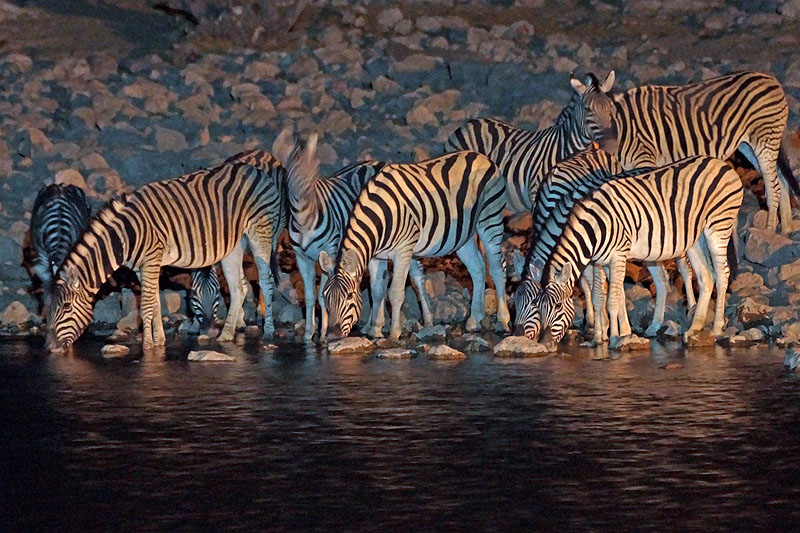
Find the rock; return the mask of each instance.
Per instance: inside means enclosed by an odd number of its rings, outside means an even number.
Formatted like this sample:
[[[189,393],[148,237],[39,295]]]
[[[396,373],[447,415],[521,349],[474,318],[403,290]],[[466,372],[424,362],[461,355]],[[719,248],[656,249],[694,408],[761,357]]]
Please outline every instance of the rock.
[[[392,70],[395,72],[408,72],[429,71],[434,69],[438,65],[442,63],[442,59],[438,57],[434,57],[426,54],[412,54],[401,61],[397,62],[392,65]]]
[[[634,334],[629,336],[622,339],[621,343],[617,349],[621,351],[631,351],[648,350],[650,347],[650,339],[640,337]]]
[[[373,341],[374,346],[377,348],[385,349],[401,347],[400,346],[399,342],[389,338],[378,338]]]
[[[117,330],[115,330],[112,334],[107,337],[107,340],[113,343],[117,343],[130,340],[130,336],[129,332]]]
[[[181,152],[188,148],[188,143],[183,133],[156,125],[154,129],[154,136],[157,149],[162,152],[166,151]]]
[[[790,322],[792,323],[784,324],[781,328],[781,335],[789,341],[800,341],[800,322]]]
[[[119,294],[112,294],[107,297],[97,302],[94,307],[93,316],[93,322],[98,323],[111,324],[115,324],[123,318],[121,302]]]
[[[759,303],[749,296],[743,300],[738,309],[738,317],[740,322],[746,327],[755,327],[755,326],[768,324],[770,320],[770,307]]]
[[[417,356],[417,351],[407,348],[391,348],[378,352],[376,355],[377,358],[394,359],[409,359]]]
[[[402,11],[396,7],[385,9],[378,15],[377,20],[378,24],[385,29],[390,29],[402,21],[404,17]]]
[[[300,307],[291,305],[285,305],[278,314],[277,319],[278,322],[283,323],[292,324],[297,322],[303,318],[303,312]]]
[[[663,335],[668,338],[675,338],[680,337],[682,333],[682,329],[680,325],[676,322],[672,320],[666,320],[662,325],[663,331]]]
[[[432,348],[427,354],[430,359],[439,360],[444,360],[461,359],[466,358],[466,355],[462,352],[446,345],[439,345]]]
[[[197,337],[197,340],[198,344],[207,344],[212,340],[212,336],[206,334],[202,334]]]
[[[778,279],[782,281],[786,281],[793,277],[800,276],[800,259],[780,266],[778,274]]]
[[[446,335],[446,328],[442,325],[437,325],[435,326],[425,327],[421,329],[415,334],[415,338],[418,340],[445,339]]]
[[[130,351],[129,347],[123,345],[115,344],[110,344],[102,347],[101,353],[105,358],[122,357],[128,355]]]
[[[716,340],[715,336],[709,331],[704,329],[704,330],[697,331],[686,337],[685,344],[690,347],[697,347],[712,346],[715,344]]]
[[[78,170],[72,168],[68,168],[57,171],[55,175],[54,182],[58,184],[73,185],[85,190],[87,188],[85,179]]]
[[[673,362],[668,364],[663,367],[662,368],[666,370],[674,370],[683,368],[683,364],[675,362]]]
[[[795,371],[800,367],[800,350],[795,348],[787,349],[784,360],[784,366],[790,370]]]
[[[758,328],[750,328],[742,333],[742,335],[746,340],[756,342],[763,341],[765,336],[763,331]]]
[[[181,308],[181,304],[183,300],[183,296],[178,292],[169,290],[162,291],[162,302],[163,308],[167,310],[166,314],[171,314],[179,312]]]
[[[462,338],[462,342],[464,343],[464,350],[472,352],[477,351],[481,351],[489,349],[490,343],[485,339],[479,336],[474,334],[470,334]]]
[[[446,286],[446,277],[444,272],[440,270],[430,272],[426,272],[425,289],[431,298],[436,298],[444,294]]]
[[[768,267],[778,266],[794,260],[800,256],[800,247],[789,238],[777,233],[773,230],[750,228],[745,245],[744,255],[748,261]]]
[[[544,345],[531,340],[523,336],[510,336],[505,338],[495,346],[493,352],[496,357],[539,357],[549,354],[548,348]]]
[[[244,328],[244,333],[245,337],[250,338],[256,338],[261,335],[261,331],[259,327],[255,325],[251,325]]]
[[[371,351],[373,349],[373,345],[371,341],[363,337],[348,337],[328,344],[328,352],[333,355],[356,353],[363,353]]]
[[[199,350],[197,351],[192,351],[188,354],[187,359],[189,361],[218,362],[229,362],[236,361],[235,357],[219,352],[211,350]]]
[[[12,301],[0,315],[0,324],[7,325],[14,325],[19,326],[29,321],[31,317],[29,312],[24,304],[18,301]]]
[[[763,277],[756,273],[752,272],[743,272],[738,275],[736,279],[732,281],[729,287],[731,292],[743,298],[749,296],[763,294],[770,291],[764,286],[764,281]]]

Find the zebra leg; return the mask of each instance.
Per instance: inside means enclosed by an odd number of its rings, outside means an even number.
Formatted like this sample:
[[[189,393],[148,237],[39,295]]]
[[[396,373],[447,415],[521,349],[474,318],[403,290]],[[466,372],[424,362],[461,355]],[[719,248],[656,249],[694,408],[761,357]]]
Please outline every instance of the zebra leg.
[[[320,331],[319,342],[326,342],[326,337],[328,321],[328,316],[325,304],[323,290],[329,276],[323,271],[320,278],[320,283],[318,297],[318,301],[321,310],[320,325]]]
[[[689,329],[684,335],[684,341],[693,333],[703,329],[705,325],[708,306],[713,288],[713,284],[702,246],[702,237],[688,250],[687,254],[692,267],[697,277],[699,288],[699,293],[697,303],[691,325]]]
[[[369,321],[366,328],[370,336],[374,338],[380,338],[384,336],[382,330],[385,323],[385,301],[388,282],[388,262],[384,260],[373,259],[368,263],[368,267],[370,276],[370,290],[372,297],[372,305],[370,311]]]
[[[669,287],[669,276],[664,266],[659,263],[648,262],[646,266],[652,277],[656,288],[656,299],[654,313],[649,326],[645,332],[645,337],[655,337],[658,333],[663,323],[665,311],[666,297]]]
[[[496,290],[497,310],[497,320],[496,331],[509,332],[510,313],[507,306],[505,286],[506,280],[506,275],[503,266],[503,257],[500,243],[502,239],[502,233],[495,233],[493,236],[487,235],[479,228],[478,233],[481,238],[489,265],[490,274]]]
[[[584,334],[588,335],[593,332],[595,320],[594,293],[594,267],[587,267],[580,276],[579,281],[585,300]]]
[[[727,259],[727,243],[731,236],[706,230],[705,234],[707,247],[710,254],[713,266],[716,290],[716,305],[712,333],[717,336],[722,334],[725,319],[724,316],[726,296],[730,271],[729,265]]]
[[[738,149],[761,174],[764,181],[766,198],[768,209],[767,229],[777,230],[779,208],[780,210],[781,228],[783,233],[788,233],[791,229],[791,211],[788,192],[782,185],[777,173],[777,164],[778,150],[765,146],[756,147],[757,154],[752,146],[743,142]]]
[[[687,309],[693,309],[696,305],[696,301],[693,286],[693,273],[685,254],[678,259],[677,263],[680,274],[684,282],[684,288],[686,295],[687,305]]]
[[[294,247],[298,269],[300,272],[304,287],[305,313],[305,318],[306,322],[305,326],[304,341],[310,341],[315,331],[315,306],[316,288],[315,284],[316,278],[316,263],[298,247]]]
[[[151,349],[155,346],[162,346],[165,342],[165,337],[161,313],[159,285],[160,264],[150,263],[142,266],[141,271],[141,314],[143,326],[143,349],[147,350]]]
[[[433,315],[431,309],[430,299],[425,287],[425,281],[424,272],[421,263],[417,260],[412,258],[409,273],[411,278],[416,288],[422,311],[424,327],[433,327]]]
[[[243,251],[241,246],[236,246],[232,252],[221,261],[222,271],[229,288],[230,298],[230,303],[225,323],[221,332],[217,340],[221,342],[228,342],[233,340],[238,320],[243,306],[244,296],[241,281],[244,276],[242,267]]]
[[[485,267],[484,258],[477,246],[475,239],[471,238],[456,253],[459,258],[467,269],[473,282],[473,292],[470,315],[466,322],[466,329],[469,331],[477,331],[484,316],[485,310],[484,296],[485,286]]]
[[[606,279],[605,272],[601,266],[594,264],[591,267],[592,287],[590,296],[593,308],[593,325],[594,331],[592,343],[595,346],[602,344],[608,340],[607,323],[605,319],[606,293],[605,283]],[[590,270],[588,268],[585,272]],[[587,300],[587,306],[589,305]]]
[[[242,276],[240,280],[239,285],[242,291],[242,303],[246,300],[252,291],[252,289],[244,274],[244,272],[242,269],[241,274]],[[246,326],[244,309],[243,305],[238,314],[236,328],[242,328]],[[254,296],[254,302],[258,308],[258,301]]]
[[[407,250],[395,250],[393,260],[393,273],[391,287],[389,291],[389,297],[392,308],[392,321],[390,333],[390,338],[396,341],[400,337],[402,330],[402,309],[405,293],[405,287],[412,258],[412,250],[410,246]]]
[[[625,307],[624,280],[626,265],[626,256],[616,255],[610,261],[608,300],[609,323],[610,329],[610,348],[615,348],[619,347],[621,343],[620,330],[620,313],[627,315]]]

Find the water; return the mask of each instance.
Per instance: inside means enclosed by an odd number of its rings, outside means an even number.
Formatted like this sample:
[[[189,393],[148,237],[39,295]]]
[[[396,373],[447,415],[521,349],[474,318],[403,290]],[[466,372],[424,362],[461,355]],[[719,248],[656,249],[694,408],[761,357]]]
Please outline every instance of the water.
[[[82,342],[79,355],[48,356],[37,342],[9,342],[0,347],[0,493],[5,527],[12,529],[241,530],[356,529],[360,530],[413,529],[683,529],[790,530],[800,525],[800,378],[783,372],[780,350],[715,348],[684,353],[674,346],[656,347],[652,353],[594,361],[595,352],[583,351],[535,360],[500,360],[481,354],[460,362],[435,362],[423,357],[408,361],[386,361],[356,356],[330,357],[299,345],[286,345],[275,351],[240,350],[237,363],[189,363],[178,359],[188,348],[174,345],[163,355],[106,360],[96,357],[100,343]],[[677,361],[682,368],[664,368]]]

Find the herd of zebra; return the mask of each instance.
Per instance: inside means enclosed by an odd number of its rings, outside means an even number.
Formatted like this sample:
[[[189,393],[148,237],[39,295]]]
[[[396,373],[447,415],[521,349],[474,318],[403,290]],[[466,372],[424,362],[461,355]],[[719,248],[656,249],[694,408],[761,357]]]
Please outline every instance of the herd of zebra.
[[[362,314],[361,279],[368,270],[372,303],[365,333],[382,337],[386,291],[392,312],[390,336],[396,340],[402,333],[401,311],[409,273],[418,293],[426,327],[434,322],[420,259],[456,253],[472,277],[473,293],[466,329],[477,330],[484,316],[486,264],[497,292],[497,330],[509,332],[511,317],[506,301],[506,274],[502,248],[504,211],[533,213],[530,250],[525,258],[516,250],[514,263],[521,280],[513,294],[515,334],[557,344],[573,321],[573,288],[580,277],[595,341],[618,345],[631,331],[625,307],[624,278],[627,260],[642,260],[652,273],[657,292],[654,317],[646,334],[656,335],[663,321],[668,278],[663,262],[677,259],[693,316],[687,335],[703,328],[713,288],[717,293],[712,333],[722,333],[727,283],[737,264],[736,225],[743,194],[740,176],[724,161],[738,150],[763,174],[770,229],[791,231],[790,191],[800,193],[781,143],[789,109],[781,84],[771,75],[744,71],[684,86],[645,86],[613,93],[614,72],[601,82],[591,73],[582,80],[571,76],[572,98],[552,126],[533,133],[493,119],[475,118],[453,132],[442,156],[412,164],[365,161],[347,167],[327,178],[320,177],[315,133],[301,146],[287,129],[276,138],[271,153],[258,150],[237,154],[219,166],[143,186],[123,199],[111,201],[91,219],[85,196],[76,188],[52,185],[42,191],[34,207],[31,226],[39,261],[36,272],[45,282],[49,348],[56,350],[73,343],[91,321],[94,299],[102,284],[122,265],[140,270],[144,349],[165,343],[158,283],[161,266],[198,269],[192,276],[191,311],[208,322],[219,302],[219,284],[213,266],[219,261],[231,295],[227,318],[218,340],[229,341],[243,321],[242,305],[248,288],[241,261],[248,246],[255,259],[263,302],[264,338],[273,335],[272,294],[277,275],[276,254],[278,237],[286,228],[304,285],[306,341],[318,331],[315,315],[316,302],[321,306],[320,340],[347,337]],[[696,275],[699,291],[695,302],[691,271]],[[318,293],[316,287],[316,263],[322,268]],[[390,287],[387,261],[394,263]]]

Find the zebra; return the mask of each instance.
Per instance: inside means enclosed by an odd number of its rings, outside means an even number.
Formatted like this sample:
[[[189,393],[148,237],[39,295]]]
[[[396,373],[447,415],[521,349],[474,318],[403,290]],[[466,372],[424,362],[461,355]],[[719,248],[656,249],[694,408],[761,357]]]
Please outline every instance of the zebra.
[[[209,266],[199,269],[193,270],[191,276],[191,289],[189,301],[189,307],[193,316],[199,324],[201,330],[206,330],[212,325],[217,313],[221,297],[221,293],[219,281],[216,270],[213,266]]]
[[[315,318],[315,268],[322,251],[334,256],[351,210],[364,185],[385,167],[386,163],[372,160],[364,161],[351,165],[324,179],[319,176],[319,161],[316,151],[318,136],[313,132],[309,137],[303,150],[287,137],[281,135],[273,148],[274,153],[286,164],[290,215],[288,228],[289,235],[304,285],[306,327],[303,339],[311,340],[316,329]],[[410,275],[417,288],[423,312],[423,320],[426,326],[433,326],[433,318],[427,293],[424,286],[424,275],[419,260],[411,259]],[[374,337],[382,337],[382,328],[385,322],[383,302],[376,302],[371,306],[370,335]],[[388,278],[386,262],[374,260],[369,265],[370,275],[373,285]],[[327,317],[322,290],[327,280],[327,274],[322,272],[319,294],[317,298],[322,312],[320,338],[324,338],[327,327]],[[384,294],[385,290],[376,293]]]
[[[542,326],[535,333],[543,332],[545,341],[560,341],[573,316],[571,289],[578,275],[592,262],[609,267],[608,307],[612,348],[620,345],[620,323],[627,323],[623,286],[626,260],[661,261],[687,255],[697,276],[700,290],[692,322],[685,338],[703,328],[712,289],[712,280],[704,254],[707,249],[712,261],[717,292],[716,309],[712,332],[721,335],[725,297],[730,269],[735,272],[737,257],[732,246],[737,215],[742,199],[742,183],[735,171],[723,161],[698,155],[639,175],[608,181],[590,195],[575,203],[559,237],[551,249],[541,271],[541,280],[536,278],[538,267],[533,265],[526,275],[542,283],[542,291],[553,296],[537,297]],[[595,309],[596,320],[600,310]]]
[[[544,261],[560,235],[573,204],[612,179],[637,175],[654,169],[645,167],[625,172],[616,158],[594,143],[589,148],[556,165],[548,174],[538,191],[532,214],[533,237],[530,250],[525,263],[530,267],[532,261]],[[647,267],[656,284],[656,307],[651,323],[645,332],[645,336],[655,336],[660,329],[664,317],[669,278],[663,266],[648,262]],[[600,287],[591,289],[595,275],[605,276],[596,269],[587,269],[580,278],[586,301],[586,312],[587,324],[601,323],[602,316],[595,318],[592,299],[599,296]],[[677,262],[685,283],[688,307],[693,308],[695,304],[691,272],[686,260],[684,256]],[[523,302],[531,297],[526,290],[538,290],[521,284],[515,292],[515,302],[521,299],[516,309],[532,309]],[[515,322],[518,334],[524,332],[526,323],[528,330],[537,318],[518,313]],[[609,340],[605,337],[606,327],[596,328],[594,342]],[[519,276],[524,272],[521,260],[517,262]]]
[[[777,229],[779,209],[782,232],[787,233],[792,230],[790,201],[788,187],[800,196],[800,187],[791,169],[781,139],[787,123],[788,107],[782,86],[773,76],[756,72],[738,72],[682,86],[641,86],[616,95],[610,93],[615,77],[613,70],[601,85],[592,73],[582,82],[573,76],[570,82],[580,101],[581,112],[575,114],[583,118],[583,127],[579,128],[599,142],[617,156],[625,169],[647,166],[662,166],[689,156],[700,155],[727,159],[738,149],[764,177],[768,212],[767,229]]]
[[[588,147],[596,133],[584,129],[583,107],[579,106],[580,96],[574,93],[568,104],[561,112],[552,126],[536,131],[520,129],[499,120],[490,118],[477,118],[469,121],[454,132],[445,143],[445,151],[470,150],[484,154],[498,166],[507,183],[508,208],[516,213],[530,213],[540,184],[552,167],[569,156]]]
[[[220,261],[231,292],[231,304],[226,322],[219,337],[220,341],[232,340],[243,299],[242,236],[246,237],[255,257],[261,290],[265,300],[264,337],[270,337],[274,330],[271,306],[273,275],[269,266],[283,223],[282,207],[285,201],[285,170],[277,159],[265,153],[259,168],[240,162],[231,163],[143,186],[128,196],[125,202],[114,200],[96,215],[57,273],[48,342],[49,347],[56,350],[72,344],[90,322],[92,315],[92,299],[103,282],[122,264],[141,269],[141,313],[143,325],[143,347],[147,349],[164,344],[165,338],[161,319],[158,281],[161,265],[198,269]]]
[[[37,260],[33,268],[36,275],[43,282],[46,301],[48,299],[53,277],[74,244],[87,227],[91,218],[91,207],[83,190],[75,185],[51,184],[40,189],[34,202],[31,219],[31,230],[33,245],[37,255]]]
[[[400,315],[404,296],[404,289],[411,258],[440,256],[455,252],[467,268],[473,281],[473,292],[470,315],[466,324],[467,330],[476,330],[484,314],[485,264],[475,238],[480,238],[489,261],[490,272],[496,288],[498,305],[497,317],[499,329],[508,330],[509,313],[505,300],[505,275],[500,246],[503,234],[503,213],[506,201],[505,184],[496,165],[483,155],[468,151],[461,151],[413,164],[390,164],[366,184],[355,203],[343,234],[335,262],[326,252],[320,253],[320,263],[329,276],[323,290],[326,307],[330,315],[327,336],[331,339],[347,336],[358,319],[361,309],[360,281],[368,264],[373,258],[393,260],[394,274],[389,294],[392,311],[391,339],[399,338],[401,331]]]

